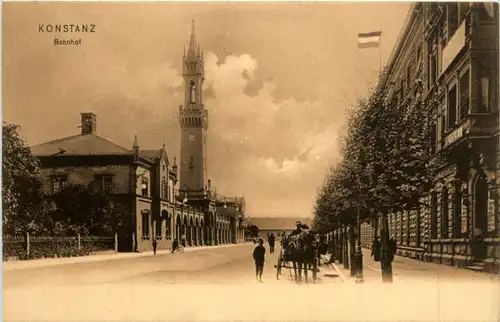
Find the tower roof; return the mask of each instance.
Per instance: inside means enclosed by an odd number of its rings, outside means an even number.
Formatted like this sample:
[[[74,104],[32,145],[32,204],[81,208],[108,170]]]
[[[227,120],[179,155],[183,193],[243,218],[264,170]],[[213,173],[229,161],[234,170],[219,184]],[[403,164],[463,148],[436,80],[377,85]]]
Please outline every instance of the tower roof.
[[[195,22],[196,21],[192,20],[192,26],[190,40],[187,56],[190,57],[196,57],[196,54],[198,50],[197,45],[195,30]]]

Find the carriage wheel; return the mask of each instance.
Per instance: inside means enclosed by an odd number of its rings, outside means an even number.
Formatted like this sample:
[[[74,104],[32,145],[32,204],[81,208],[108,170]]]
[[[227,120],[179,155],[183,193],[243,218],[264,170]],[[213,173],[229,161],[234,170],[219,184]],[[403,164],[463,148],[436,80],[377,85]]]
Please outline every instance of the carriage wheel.
[[[281,274],[282,260],[281,253],[278,259],[277,268],[277,272],[276,276],[279,281],[279,277]]]

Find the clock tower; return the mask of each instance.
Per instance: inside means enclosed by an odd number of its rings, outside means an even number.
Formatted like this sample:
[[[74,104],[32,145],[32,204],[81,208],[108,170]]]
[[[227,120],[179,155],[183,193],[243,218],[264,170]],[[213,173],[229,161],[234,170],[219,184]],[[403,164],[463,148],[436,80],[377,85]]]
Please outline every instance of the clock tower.
[[[206,141],[208,125],[208,112],[203,103],[203,97],[204,65],[203,54],[196,40],[194,21],[193,21],[188,51],[184,50],[183,61],[183,73],[185,93],[184,104],[179,106],[179,119],[181,130],[181,141],[180,188],[182,196],[187,193],[189,199],[205,198],[208,188],[207,165],[207,152]]]

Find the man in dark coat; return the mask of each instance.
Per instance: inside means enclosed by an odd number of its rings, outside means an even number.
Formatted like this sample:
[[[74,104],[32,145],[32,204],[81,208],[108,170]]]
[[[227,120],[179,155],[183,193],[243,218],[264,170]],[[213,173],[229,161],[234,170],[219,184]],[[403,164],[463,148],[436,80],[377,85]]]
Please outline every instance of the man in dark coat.
[[[275,242],[275,238],[273,234],[271,233],[272,234],[268,237],[268,241],[270,249],[270,253],[274,253]]]
[[[157,247],[157,241],[155,237],[153,237],[152,246],[154,255],[156,255]]]
[[[375,258],[373,259],[378,262],[380,261],[381,249],[381,245],[378,239],[378,236],[375,236],[374,240],[372,244],[371,256]]]
[[[394,257],[397,250],[397,244],[394,238],[392,236],[389,241],[389,250],[391,263],[394,259]]]
[[[297,235],[303,232],[304,230],[309,229],[309,227],[301,222],[302,221],[297,221],[296,224],[296,228],[290,233],[290,237],[291,236]]]
[[[263,239],[259,239],[258,244],[258,246],[254,249],[253,254],[253,258],[255,263],[256,269],[256,277],[259,282],[262,282],[263,269],[265,260],[265,253],[266,251],[264,246],[263,245],[264,242]]]

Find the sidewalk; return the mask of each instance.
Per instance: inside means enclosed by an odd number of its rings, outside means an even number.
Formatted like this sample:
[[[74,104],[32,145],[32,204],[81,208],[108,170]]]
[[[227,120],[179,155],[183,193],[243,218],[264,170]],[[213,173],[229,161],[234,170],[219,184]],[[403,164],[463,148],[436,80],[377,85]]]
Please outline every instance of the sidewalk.
[[[392,261],[393,279],[394,282],[434,282],[439,280],[443,281],[456,282],[487,281],[498,280],[499,276],[481,272],[476,272],[466,269],[441,264],[426,262],[419,260],[401,256],[395,256],[393,263]],[[365,283],[382,283],[380,263],[375,261],[371,256],[371,250],[367,249],[363,249],[363,275]],[[353,282],[355,282],[355,276],[351,277],[349,269],[344,269],[343,264],[334,263],[334,265],[338,270],[343,271],[346,276]]]
[[[104,261],[132,258],[152,257],[154,255],[152,251],[146,251],[148,252],[134,253],[124,253],[104,252],[86,256],[76,257],[52,258],[29,260],[24,260],[8,261],[2,262],[2,270],[4,271],[19,270],[31,268],[44,267],[58,265]],[[253,244],[246,242],[247,243],[233,244],[228,244],[212,246],[200,246],[186,247],[184,252],[190,252],[204,250],[216,249],[241,246]],[[172,254],[169,249],[167,250],[158,250],[156,256]]]

